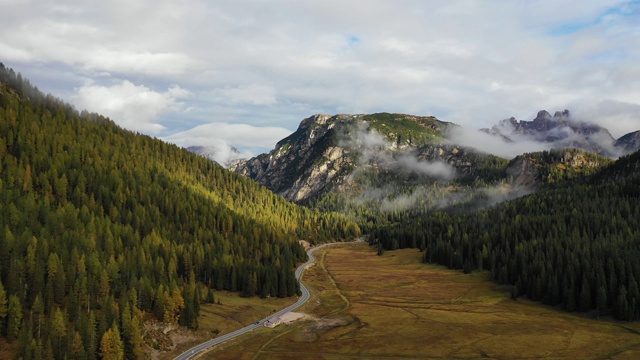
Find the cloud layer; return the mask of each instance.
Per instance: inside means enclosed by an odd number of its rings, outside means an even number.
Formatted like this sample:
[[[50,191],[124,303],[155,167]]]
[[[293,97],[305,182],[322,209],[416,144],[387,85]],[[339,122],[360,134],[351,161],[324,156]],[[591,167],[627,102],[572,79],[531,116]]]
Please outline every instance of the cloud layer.
[[[157,92],[141,85],[135,85],[129,81],[125,80],[120,83],[110,86],[86,85],[79,88],[76,95],[69,99],[81,108],[90,110],[110,117],[122,126],[131,130],[152,134],[157,134],[166,128],[162,125],[155,122],[160,115],[173,112],[177,112],[183,109],[183,104],[178,100],[188,95],[187,91],[177,86],[172,86],[164,92]]]
[[[141,0],[134,3],[118,0],[96,2],[31,0],[27,1],[0,0],[3,10],[0,15],[0,61],[20,71],[42,89],[92,111],[104,111],[125,127],[166,137],[207,123],[247,124],[259,127],[270,126],[294,130],[300,120],[314,113],[366,113],[386,111],[435,116],[474,129],[488,127],[503,118],[532,119],[539,109],[569,109],[610,129],[615,138],[640,128],[640,69],[640,47],[629,45],[640,43],[640,4],[636,1],[612,0],[579,1],[487,2],[464,0],[441,2],[414,0],[393,1],[283,0],[268,1],[246,0],[227,2]],[[130,110],[112,103],[131,99]]]

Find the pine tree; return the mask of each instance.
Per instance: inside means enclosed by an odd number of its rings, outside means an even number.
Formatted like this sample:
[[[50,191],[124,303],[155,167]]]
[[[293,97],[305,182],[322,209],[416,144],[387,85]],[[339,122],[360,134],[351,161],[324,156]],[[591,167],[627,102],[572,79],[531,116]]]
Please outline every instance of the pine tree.
[[[582,288],[580,293],[579,302],[579,310],[583,312],[589,311],[592,307],[591,293],[591,289],[587,278],[585,273],[582,282]]]
[[[246,297],[250,297],[254,296],[257,290],[257,283],[258,281],[256,272],[251,272],[246,278],[246,283],[242,291],[241,296]]]
[[[103,360],[120,360],[124,359],[125,354],[124,349],[124,345],[121,339],[119,329],[115,321],[112,326],[105,332],[100,343],[100,354]]]
[[[140,322],[138,318],[135,314],[132,315],[128,304],[126,304],[122,317],[122,325],[123,329],[122,332],[124,340],[125,354],[127,359],[139,359],[144,356],[142,333],[140,327]]]
[[[7,304],[8,302],[7,295],[1,281],[0,282],[0,336],[4,335],[4,320],[6,317],[8,313],[8,309]]]
[[[63,314],[60,308],[56,308],[53,313],[51,321],[51,333],[55,335],[58,339],[57,349],[58,348],[57,352],[61,357],[62,353],[61,349],[62,347],[62,339],[66,334],[66,322]]]
[[[75,359],[80,359],[85,358],[86,355],[83,343],[81,336],[79,332],[75,331],[73,335],[73,338],[70,349],[70,355]]]
[[[21,303],[19,299],[16,295],[10,295],[8,304],[7,321],[7,339],[11,342],[19,337],[23,314],[22,307]]]
[[[606,315],[608,311],[607,294],[607,292],[603,285],[598,289],[597,298],[597,305],[598,315],[601,316]]]

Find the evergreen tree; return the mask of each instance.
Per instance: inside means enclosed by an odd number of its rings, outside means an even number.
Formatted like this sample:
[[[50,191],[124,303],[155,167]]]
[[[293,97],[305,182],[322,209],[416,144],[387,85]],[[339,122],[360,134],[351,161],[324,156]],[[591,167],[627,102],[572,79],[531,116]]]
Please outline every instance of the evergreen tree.
[[[100,343],[100,353],[102,360],[120,360],[124,359],[125,354],[124,349],[124,345],[122,341],[120,336],[120,332],[118,326],[114,323],[104,334]]]
[[[4,319],[7,317],[8,313],[8,308],[7,303],[8,303],[6,291],[5,291],[1,281],[0,282],[0,336],[4,335]]]
[[[53,313],[51,320],[51,333],[54,334],[57,339],[57,351],[58,357],[62,357],[62,339],[66,334],[66,322],[63,314],[60,308],[56,308]]]
[[[22,306],[18,296],[14,295],[10,295],[8,303],[7,312],[7,339],[11,342],[16,339],[17,339],[20,333],[20,328],[22,323],[23,313]]]
[[[603,286],[602,286],[598,289],[597,298],[597,305],[598,315],[602,316],[607,314],[608,312],[608,307],[607,292]]]

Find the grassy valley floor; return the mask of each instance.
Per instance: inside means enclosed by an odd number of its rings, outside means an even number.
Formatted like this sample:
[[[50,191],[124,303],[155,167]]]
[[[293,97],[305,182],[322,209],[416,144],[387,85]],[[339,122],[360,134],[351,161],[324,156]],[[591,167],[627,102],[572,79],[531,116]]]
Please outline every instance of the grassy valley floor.
[[[626,323],[607,320],[594,320],[583,314],[571,314],[527,300],[511,301],[509,290],[490,281],[486,272],[467,275],[438,266],[421,264],[421,253],[414,249],[387,252],[381,257],[365,244],[346,244],[319,251],[317,265],[307,270],[303,280],[313,294],[311,300],[299,310],[307,314],[304,319],[272,329],[263,329],[212,349],[200,358],[233,359],[415,359],[441,358],[550,359],[565,358],[640,359],[640,323]]]

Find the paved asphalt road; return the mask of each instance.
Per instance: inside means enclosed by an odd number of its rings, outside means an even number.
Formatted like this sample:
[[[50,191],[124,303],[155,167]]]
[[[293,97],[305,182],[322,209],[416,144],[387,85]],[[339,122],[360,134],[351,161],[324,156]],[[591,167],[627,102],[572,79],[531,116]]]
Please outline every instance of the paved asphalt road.
[[[309,292],[305,286],[300,282],[300,286],[302,294],[299,298],[297,302],[268,317],[250,325],[200,344],[186,351],[174,359],[177,360],[185,360],[193,358],[206,349],[254,330],[255,329],[264,326],[264,322],[269,319],[276,318],[284,314],[297,308],[306,302],[310,296]],[[299,280],[303,272],[309,264],[314,263],[315,259],[312,254],[316,250],[329,245],[342,243],[328,243],[309,249],[307,253],[309,260],[297,268],[295,272],[295,276]]]

